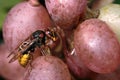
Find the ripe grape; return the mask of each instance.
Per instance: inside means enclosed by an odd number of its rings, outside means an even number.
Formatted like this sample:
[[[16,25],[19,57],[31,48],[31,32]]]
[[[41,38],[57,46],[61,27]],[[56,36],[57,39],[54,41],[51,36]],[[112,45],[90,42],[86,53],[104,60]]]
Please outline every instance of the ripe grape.
[[[11,50],[15,49],[18,45],[19,44],[35,31],[41,29],[43,30],[51,26],[51,20],[49,16],[49,15],[44,7],[40,4],[36,6],[31,5],[29,2],[30,1],[26,1],[22,2],[13,7],[8,14],[4,22],[3,29],[3,35],[5,42],[5,43],[9,49],[10,50]]]
[[[25,76],[24,80],[71,80],[71,76],[69,72],[68,68],[64,62],[58,58],[57,58],[53,56],[41,56],[39,57],[33,61],[32,66],[33,67],[29,75],[29,73],[26,73],[26,78]]]
[[[110,29],[106,23],[98,19],[90,19],[83,22],[83,23],[79,25],[75,32],[74,37],[74,44],[76,52],[79,57],[86,66],[93,71],[99,73],[109,73],[113,71],[118,67],[120,58],[120,45],[116,37],[116,36],[112,30]]]
[[[55,23],[59,26],[64,29],[70,29],[74,27],[76,27],[77,23],[78,24],[80,17],[82,17],[86,9],[87,4],[87,0],[45,0],[46,7],[50,15]]]

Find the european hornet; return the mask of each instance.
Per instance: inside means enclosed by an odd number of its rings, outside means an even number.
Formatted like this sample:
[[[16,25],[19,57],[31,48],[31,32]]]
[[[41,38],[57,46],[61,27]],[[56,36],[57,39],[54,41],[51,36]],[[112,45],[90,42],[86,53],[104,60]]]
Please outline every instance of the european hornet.
[[[26,39],[15,48],[14,51],[11,52],[8,56],[9,58],[12,54],[14,56],[10,59],[9,63],[13,62],[18,59],[20,65],[24,67],[28,66],[27,65],[27,64],[31,64],[31,62],[33,57],[33,53],[37,47],[39,48],[41,53],[43,54],[41,55],[46,55],[50,53],[49,46],[48,48],[49,43],[49,39],[50,40],[53,42],[57,40],[59,35],[56,31],[55,27],[54,29],[48,29],[44,31],[42,30],[37,30],[34,32]]]

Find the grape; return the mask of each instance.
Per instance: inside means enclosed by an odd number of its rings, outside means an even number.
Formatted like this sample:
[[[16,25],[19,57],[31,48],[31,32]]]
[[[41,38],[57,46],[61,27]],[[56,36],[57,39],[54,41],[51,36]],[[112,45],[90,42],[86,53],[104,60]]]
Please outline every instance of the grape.
[[[88,0],[45,0],[46,7],[50,15],[55,23],[59,26],[64,29],[70,29],[74,27],[78,24],[80,17],[82,17],[86,9],[87,1]]]
[[[79,57],[86,66],[93,71],[99,73],[109,73],[113,71],[118,67],[120,58],[120,45],[117,39],[115,34],[113,32],[108,26],[106,23],[98,19],[90,19],[83,22],[83,23],[79,25],[75,32],[74,37],[74,44],[76,52]]]
[[[32,65],[32,69],[29,75],[29,73],[26,73],[26,78],[25,76],[24,80],[71,80],[71,76],[69,72],[68,68],[64,62],[58,58],[57,58],[53,56],[41,56],[39,57],[33,61]]]
[[[72,74],[76,77],[80,79],[81,78],[86,78],[90,77],[90,76],[93,72],[87,68],[79,58],[78,56],[74,55],[68,55],[70,54],[69,52],[67,56],[67,54],[65,55],[66,61],[67,64]]]
[[[43,30],[51,26],[52,26],[51,23],[50,17],[49,16],[45,8],[40,4],[36,6],[31,5],[29,1],[25,1],[23,2],[22,2],[13,7],[8,14],[5,20],[3,27],[3,36],[6,44],[10,51],[16,48],[18,45],[19,44],[24,40],[32,33],[37,30],[41,29]]]
[[[111,73],[107,74],[95,74],[97,75],[93,77],[92,80],[119,80],[120,78],[120,66],[117,70]]]
[[[107,5],[100,9],[100,14],[98,18],[99,19],[105,21],[114,32],[117,36],[117,37],[119,40],[120,42],[120,10],[119,12],[120,8],[120,5],[118,4],[110,4],[108,5]]]
[[[7,58],[8,54],[10,53],[6,47],[6,45],[5,44],[1,44],[0,47],[0,76],[4,77],[5,79],[14,80],[23,80],[24,73],[23,75],[24,72],[25,74],[25,69],[20,66],[18,62],[15,62],[11,64],[9,62],[8,64],[9,58]]]

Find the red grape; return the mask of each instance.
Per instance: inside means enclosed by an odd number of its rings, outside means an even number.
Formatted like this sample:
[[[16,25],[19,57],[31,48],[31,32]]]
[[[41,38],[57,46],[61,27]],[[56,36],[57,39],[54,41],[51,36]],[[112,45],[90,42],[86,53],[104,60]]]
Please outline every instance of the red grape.
[[[13,50],[16,46],[17,47],[18,44],[22,42],[21,41],[25,40],[30,34],[36,30],[42,29],[43,30],[51,26],[51,21],[49,15],[44,7],[40,4],[36,6],[34,6],[29,3],[29,1],[25,1],[23,2],[22,2],[13,7],[8,14],[5,20],[3,27],[3,33],[4,39],[6,44],[9,49],[9,50]]]
[[[106,23],[100,20],[96,19],[90,19],[83,22],[83,23],[79,25],[75,32],[74,36],[74,40],[75,48],[77,54],[82,61],[88,68],[98,73],[109,73],[115,70],[118,66],[120,62],[120,45],[117,39],[115,34],[113,32],[108,26]]]
[[[87,1],[88,0],[45,0],[46,7],[54,22],[62,28],[65,29],[71,29],[71,28],[76,26],[76,24],[78,24],[80,17],[82,17],[86,9]]]

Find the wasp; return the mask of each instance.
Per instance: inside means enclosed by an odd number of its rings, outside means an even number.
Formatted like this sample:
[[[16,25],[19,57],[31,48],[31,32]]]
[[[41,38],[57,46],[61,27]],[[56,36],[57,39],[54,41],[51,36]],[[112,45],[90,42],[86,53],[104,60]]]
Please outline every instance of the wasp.
[[[47,44],[49,40],[49,39],[54,42],[55,41],[57,40],[57,35],[55,31],[51,29],[48,29],[44,31],[42,30],[37,30],[30,35],[30,36],[21,43],[19,43],[21,44],[17,46],[8,56],[9,58],[12,54],[13,55],[11,59],[10,58],[9,63],[14,62],[16,60],[18,60],[20,65],[24,67],[28,66],[26,65],[29,64],[30,64],[33,58],[33,53],[37,47],[40,48],[42,55],[46,55],[50,53],[48,52],[50,52],[48,47],[47,47],[48,45]]]

